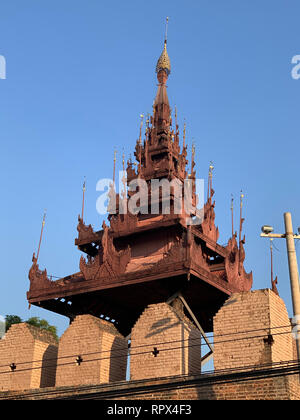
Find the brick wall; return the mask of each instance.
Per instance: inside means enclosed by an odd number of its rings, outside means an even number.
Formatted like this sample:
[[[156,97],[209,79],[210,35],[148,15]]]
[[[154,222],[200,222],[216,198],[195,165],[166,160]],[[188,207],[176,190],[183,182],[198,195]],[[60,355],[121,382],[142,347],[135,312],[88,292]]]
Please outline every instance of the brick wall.
[[[284,373],[273,376],[265,374],[261,377],[257,377],[257,370],[251,371],[247,370],[247,372],[239,372],[227,374],[204,375],[180,378],[157,378],[140,381],[120,382],[116,382],[113,387],[106,384],[101,384],[90,386],[86,385],[66,387],[41,389],[21,392],[0,392],[0,399],[47,399],[56,398],[114,400],[118,401],[123,400],[170,400],[174,401],[181,400],[204,400],[300,400],[300,388],[298,379],[298,375],[285,376]]]
[[[51,332],[43,331],[38,328],[24,323],[12,325],[0,343],[0,390],[18,390],[34,388],[54,386],[55,382],[56,363],[57,353],[57,343]],[[16,367],[15,371],[11,371],[10,366],[13,362]]]
[[[185,315],[180,301],[175,301],[172,306],[165,303],[148,306],[132,328],[131,345],[130,381],[126,382],[127,342],[111,323],[87,314],[76,318],[60,339],[57,368],[57,343],[51,334],[25,323],[13,325],[0,344],[0,398],[52,398],[57,397],[111,399],[191,400],[196,399],[226,400],[235,399],[300,399],[299,373],[295,373],[296,367],[287,362],[296,358],[294,341],[291,335],[291,325],[284,303],[281,298],[268,289],[232,294],[214,317],[214,354],[215,374],[200,374],[201,339],[199,330]],[[82,356],[81,364],[76,364],[76,356]],[[15,363],[16,369],[13,373],[8,366]],[[152,352],[156,348],[156,357]],[[116,381],[113,386],[107,384]]]
[[[201,336],[199,331],[189,319],[184,315],[180,306],[172,307],[165,303],[149,305],[142,314],[134,326],[131,335],[130,368],[130,380],[177,375],[199,373],[201,368],[200,362],[201,356]],[[154,356],[155,347],[159,353]]]
[[[267,363],[275,363],[283,361],[294,360],[293,347],[290,322],[284,302],[279,296],[269,289],[259,290],[232,294],[215,316],[214,319],[214,365],[215,369],[237,368],[252,365],[259,365]],[[267,340],[270,333],[270,338],[271,342]]]
[[[88,315],[78,315],[59,340],[58,362],[56,376],[56,386],[105,383],[115,381],[121,381],[126,379],[126,370],[128,346],[127,342],[112,324],[104,320]],[[81,356],[82,360],[80,364],[76,363],[76,356]]]

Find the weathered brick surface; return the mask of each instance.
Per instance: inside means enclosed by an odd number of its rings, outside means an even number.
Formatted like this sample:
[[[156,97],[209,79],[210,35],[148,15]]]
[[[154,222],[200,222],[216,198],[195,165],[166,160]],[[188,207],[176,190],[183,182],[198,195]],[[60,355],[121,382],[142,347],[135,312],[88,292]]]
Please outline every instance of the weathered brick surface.
[[[104,383],[125,380],[128,348],[127,342],[112,324],[104,320],[88,315],[78,315],[59,340],[58,362],[56,376],[56,386],[62,386]],[[82,362],[78,365],[76,362],[76,356],[81,356]]]
[[[300,388],[297,375],[290,376],[262,377],[257,378],[249,371],[248,377],[242,379],[231,374],[230,378],[223,377],[222,375],[215,375],[209,379],[204,379],[199,376],[190,377],[183,380],[179,377],[173,378],[160,378],[142,381],[118,382],[112,387],[107,384],[102,384],[91,386],[83,385],[79,386],[42,389],[22,392],[0,392],[0,399],[42,399],[61,398],[77,399],[81,398],[115,400],[205,400],[300,400]]]
[[[0,340],[0,390],[18,390],[34,388],[54,386],[55,382],[56,363],[57,353],[57,342],[51,333],[41,330],[38,328],[24,323],[12,325],[2,340]],[[11,371],[10,366],[13,362],[16,366],[15,371]]]
[[[199,373],[201,368],[200,362],[201,356],[201,336],[199,331],[194,325],[183,313],[180,309],[171,306],[165,303],[149,305],[142,314],[134,326],[131,335],[130,368],[130,379],[134,380],[139,379],[177,375]],[[155,356],[153,353],[155,347],[160,352]]]
[[[253,291],[233,294],[225,303],[214,317],[214,365],[215,369],[223,369],[234,368],[293,360],[293,347],[290,322],[284,302],[279,296],[269,289]],[[267,343],[268,334],[272,335],[273,343]]]

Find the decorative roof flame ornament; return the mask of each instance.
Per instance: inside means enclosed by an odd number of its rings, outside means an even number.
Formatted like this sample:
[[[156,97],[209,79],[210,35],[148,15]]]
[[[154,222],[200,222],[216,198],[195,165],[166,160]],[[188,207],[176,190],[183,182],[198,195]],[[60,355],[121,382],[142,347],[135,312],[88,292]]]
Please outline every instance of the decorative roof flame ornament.
[[[156,67],[156,71],[157,75],[162,69],[167,75],[168,77],[171,72],[171,66],[169,57],[167,51],[167,46],[166,48],[167,42],[167,36],[168,22],[169,18],[167,16],[166,21],[166,30],[164,43],[164,47],[161,55],[158,60]]]

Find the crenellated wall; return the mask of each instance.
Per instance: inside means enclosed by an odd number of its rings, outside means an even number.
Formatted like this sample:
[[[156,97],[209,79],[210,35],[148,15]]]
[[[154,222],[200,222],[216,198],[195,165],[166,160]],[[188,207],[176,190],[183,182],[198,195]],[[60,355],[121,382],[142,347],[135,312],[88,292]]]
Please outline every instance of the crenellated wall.
[[[112,324],[102,319],[97,318],[91,315],[78,315],[59,340],[58,361],[56,377],[56,386],[66,386],[121,381],[126,379],[126,369],[128,349],[127,341],[123,337]],[[81,360],[76,361],[79,356]]]
[[[12,326],[0,344],[0,398],[21,398],[46,399],[55,397],[109,399],[200,399],[271,399],[300,399],[299,369],[296,364],[295,341],[292,337],[290,320],[283,300],[269,289],[232,294],[214,317],[214,373],[209,375],[201,374],[201,339],[200,332],[191,320],[185,315],[181,301],[175,300],[171,305],[164,303],[149,305],[136,322],[131,333],[130,364],[130,380],[126,382],[126,370],[128,363],[128,342],[117,330],[113,324],[90,315],[78,315],[61,337],[58,346],[51,334],[25,324],[17,324]],[[13,362],[15,366],[14,372],[9,367]]]
[[[200,373],[201,369],[201,335],[199,330],[195,326],[184,314],[182,309],[178,304],[175,308],[166,303],[159,303],[161,304],[150,305],[146,308],[132,329],[131,338],[130,365],[130,379],[132,380],[177,375],[182,375]]]
[[[13,390],[32,389],[46,387],[50,387],[55,385],[55,379],[57,359],[58,344],[51,333],[25,323],[13,324],[0,342],[0,390]]]
[[[255,365],[273,364],[294,359],[293,348],[293,341],[291,333],[291,325],[285,305],[282,299],[270,289],[264,289],[247,292],[237,293],[232,294],[220,309],[214,318],[214,366],[215,370],[224,369],[238,368]]]

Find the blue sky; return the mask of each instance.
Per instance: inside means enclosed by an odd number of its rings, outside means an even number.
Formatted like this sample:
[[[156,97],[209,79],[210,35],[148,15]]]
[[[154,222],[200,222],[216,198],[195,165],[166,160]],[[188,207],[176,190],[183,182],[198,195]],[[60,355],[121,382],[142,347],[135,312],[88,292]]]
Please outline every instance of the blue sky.
[[[188,144],[195,140],[197,177],[206,179],[210,160],[214,162],[214,184],[216,204],[216,222],[219,227],[221,244],[226,243],[231,233],[230,210],[231,193],[235,198],[235,228],[238,229],[238,202],[240,189],[244,190],[244,231],[246,235],[246,269],[254,274],[253,290],[270,287],[269,243],[259,237],[262,224],[272,224],[276,231],[283,232],[283,212],[292,211],[295,232],[300,222],[299,181],[299,135],[300,81],[291,77],[292,57],[300,53],[299,28],[300,3],[295,0],[283,1],[273,0],[145,1],[47,0],[12,0],[1,5],[0,22],[0,54],[6,58],[7,78],[0,81],[0,145],[1,220],[0,314],[16,314],[26,319],[30,316],[39,316],[58,326],[60,335],[68,325],[66,318],[33,307],[29,310],[25,295],[29,287],[28,273],[33,252],[37,250],[43,211],[47,207],[47,217],[39,263],[51,275],[62,276],[78,271],[80,253],[74,245],[78,215],[81,209],[82,182],[85,175],[87,183],[85,220],[97,229],[101,228],[102,218],[96,211],[96,184],[99,179],[112,176],[114,147],[121,153],[124,146],[126,155],[133,151],[139,128],[139,114],[150,112],[156,91],[155,65],[163,46],[165,16],[169,16],[168,49],[173,71],[168,81],[169,100],[173,107],[177,105],[181,129],[186,118]],[[291,316],[292,311],[285,241],[275,240],[274,270],[278,277],[278,288]]]

